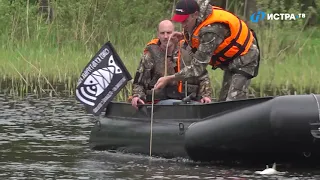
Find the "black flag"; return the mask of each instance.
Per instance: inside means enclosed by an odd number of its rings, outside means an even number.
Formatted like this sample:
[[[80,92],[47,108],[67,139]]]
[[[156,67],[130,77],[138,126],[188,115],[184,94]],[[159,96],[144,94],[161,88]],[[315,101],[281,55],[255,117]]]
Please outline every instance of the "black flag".
[[[126,85],[127,81],[131,80],[132,78],[130,74],[124,65],[111,43],[108,40],[96,54],[87,65],[82,72],[78,81],[76,89],[76,96],[77,100],[84,104],[88,112],[95,115],[99,115],[101,112],[121,89]]]

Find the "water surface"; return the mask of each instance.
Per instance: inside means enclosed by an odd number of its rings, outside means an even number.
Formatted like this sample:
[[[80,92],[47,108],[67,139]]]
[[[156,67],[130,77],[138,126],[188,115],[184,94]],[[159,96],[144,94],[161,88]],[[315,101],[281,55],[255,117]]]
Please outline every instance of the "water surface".
[[[91,115],[85,114],[83,107],[73,98],[37,98],[30,96],[18,101],[1,95],[0,100],[0,179],[238,179],[288,179],[292,180],[301,179],[320,179],[320,173],[315,169],[293,169],[279,165],[279,170],[286,172],[279,175],[268,176],[256,175],[255,171],[264,169],[264,167],[242,167],[202,164],[198,164],[185,159],[172,159],[150,158],[146,156],[138,155],[132,155],[117,153],[113,153],[102,151],[93,151],[89,149],[88,142],[90,130],[96,119]]]

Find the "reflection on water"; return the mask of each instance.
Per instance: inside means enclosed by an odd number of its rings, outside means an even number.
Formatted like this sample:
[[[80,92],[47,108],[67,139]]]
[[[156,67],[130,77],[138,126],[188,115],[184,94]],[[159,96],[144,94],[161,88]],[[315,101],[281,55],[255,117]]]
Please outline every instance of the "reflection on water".
[[[320,177],[316,171],[310,169],[298,171],[290,170],[282,176],[268,176],[254,175],[255,170],[261,170],[265,167],[249,168],[234,168],[223,166],[204,165],[198,164],[182,159],[168,160],[159,158],[150,160],[147,156],[129,155],[114,153],[91,151],[88,147],[88,141],[90,130],[95,120],[93,116],[85,114],[81,105],[73,98],[50,98],[36,99],[30,96],[20,101],[16,101],[0,96],[0,179],[316,179]]]

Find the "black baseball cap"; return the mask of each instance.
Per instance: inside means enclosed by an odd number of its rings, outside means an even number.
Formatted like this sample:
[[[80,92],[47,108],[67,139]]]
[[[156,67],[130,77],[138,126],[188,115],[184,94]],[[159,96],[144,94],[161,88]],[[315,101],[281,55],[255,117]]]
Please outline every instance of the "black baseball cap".
[[[200,9],[198,3],[197,4],[196,0],[179,0],[177,4],[176,5],[175,14],[172,18],[172,21],[178,22],[182,22],[186,20],[189,16],[189,15],[194,13]]]

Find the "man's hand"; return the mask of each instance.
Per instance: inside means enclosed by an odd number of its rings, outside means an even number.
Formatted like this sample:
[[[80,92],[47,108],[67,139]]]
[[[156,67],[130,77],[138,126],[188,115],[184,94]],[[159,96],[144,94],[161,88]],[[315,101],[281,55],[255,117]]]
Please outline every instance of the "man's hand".
[[[175,31],[175,33],[174,31],[171,35],[171,39],[174,43],[178,43],[180,40],[184,39],[183,33]]]
[[[162,89],[163,88],[170,82],[174,81],[175,79],[174,75],[169,75],[171,76],[167,76],[159,78],[157,82],[154,86],[154,90]]]
[[[134,99],[133,97],[131,103],[134,108],[138,110],[138,103],[141,104],[145,104],[143,100],[138,97],[134,97]]]
[[[202,103],[211,103],[211,98],[207,97],[203,97],[200,101]]]

